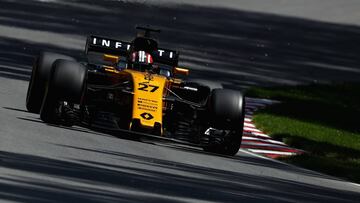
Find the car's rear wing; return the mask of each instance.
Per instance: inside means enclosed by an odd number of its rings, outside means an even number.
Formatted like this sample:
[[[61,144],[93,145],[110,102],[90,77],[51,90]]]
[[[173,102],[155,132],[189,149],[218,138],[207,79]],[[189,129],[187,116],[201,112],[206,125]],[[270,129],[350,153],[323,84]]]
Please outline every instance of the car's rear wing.
[[[112,39],[96,36],[91,36],[89,37],[88,37],[85,49],[85,53],[87,54],[90,52],[95,52],[115,55],[122,56],[128,56],[129,52],[130,51],[132,47],[132,43],[118,40]],[[154,62],[173,66],[177,66],[178,64],[179,52],[172,50],[159,48],[156,50],[154,50],[151,54],[153,58]]]

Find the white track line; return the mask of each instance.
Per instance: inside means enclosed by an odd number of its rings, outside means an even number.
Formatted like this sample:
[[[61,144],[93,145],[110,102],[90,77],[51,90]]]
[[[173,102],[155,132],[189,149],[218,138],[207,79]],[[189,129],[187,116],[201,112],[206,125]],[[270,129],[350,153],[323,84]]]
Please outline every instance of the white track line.
[[[297,154],[293,152],[283,152],[270,150],[266,150],[252,149],[246,149],[249,151],[256,153],[264,154],[279,155],[284,155],[288,156],[295,155]]]
[[[272,138],[270,136],[263,133],[251,132],[243,132],[244,135],[253,136],[263,137],[268,138]]]
[[[252,122],[252,119],[249,118],[245,118],[245,122]]]
[[[293,165],[285,163],[286,162],[282,162],[278,160],[263,156],[264,155],[257,154],[250,151],[247,150],[249,149],[240,149],[239,152],[242,152],[249,155],[257,157],[263,159],[278,163],[279,163],[289,166],[293,166]]]
[[[244,102],[254,104],[264,104],[267,105],[272,104],[275,102],[268,100],[247,100]]]
[[[251,123],[246,123],[245,121],[244,126],[247,127],[256,128],[256,126],[255,125]]]
[[[262,131],[255,128],[245,127],[245,125],[243,130],[246,131],[254,132],[259,133],[264,133]]]
[[[298,151],[295,149],[287,146],[270,143],[261,143],[249,142],[246,141],[242,142],[242,145],[245,145],[250,147],[245,147],[251,149],[257,149],[255,148],[250,148],[253,147],[261,147],[270,148],[268,149],[264,149],[267,150],[281,150],[279,151],[286,150],[291,150]],[[247,144],[248,143],[250,144]]]
[[[263,139],[254,137],[244,136],[242,138],[243,141],[246,140],[258,141],[262,142],[266,142],[276,144],[288,146],[286,144],[280,141],[278,141],[270,139]]]
[[[245,102],[254,103],[269,104],[279,103],[279,101],[272,100],[266,99],[250,98],[245,98]]]

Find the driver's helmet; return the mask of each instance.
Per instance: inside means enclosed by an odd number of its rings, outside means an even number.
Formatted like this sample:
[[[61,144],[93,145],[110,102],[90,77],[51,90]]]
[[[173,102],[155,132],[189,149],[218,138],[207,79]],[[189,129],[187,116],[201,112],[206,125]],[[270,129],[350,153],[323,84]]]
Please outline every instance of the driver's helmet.
[[[152,68],[153,63],[153,59],[151,55],[150,54],[145,52],[146,51],[136,51],[132,53],[131,52],[130,58],[130,62],[132,66],[133,69],[144,70],[151,70]]]

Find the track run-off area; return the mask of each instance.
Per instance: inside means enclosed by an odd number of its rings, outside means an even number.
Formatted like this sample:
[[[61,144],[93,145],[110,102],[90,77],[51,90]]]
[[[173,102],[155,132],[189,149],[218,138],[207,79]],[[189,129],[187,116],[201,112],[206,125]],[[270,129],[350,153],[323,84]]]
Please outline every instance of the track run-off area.
[[[0,202],[241,202],[360,202],[360,187],[356,184],[287,164],[255,154],[252,146],[258,145],[257,150],[267,151],[266,146],[283,146],[255,129],[251,120],[251,112],[265,101],[249,98],[243,147],[235,157],[217,156],[192,147],[150,140],[132,141],[78,127],[69,128],[44,124],[37,114],[28,113],[24,105],[33,58],[41,50],[54,51],[74,56],[80,60],[84,57],[83,52],[86,36],[92,34],[114,37],[128,41],[135,35],[134,24],[152,24],[162,29],[160,43],[166,47],[179,49],[181,53],[181,65],[190,68],[192,76],[199,79],[216,80],[226,88],[241,89],[254,85],[298,84],[316,81],[360,80],[360,64],[357,58],[360,48],[353,46],[359,42],[360,32],[351,9],[360,7],[354,0],[352,5],[331,0],[326,2],[302,0],[287,4],[280,0],[258,1],[187,1],[98,1],[63,1],[59,0],[27,1],[14,1],[0,0],[0,180]],[[340,18],[330,17],[331,5],[343,9],[344,15]],[[300,9],[305,11],[301,17]]]
[[[299,149],[292,148],[288,146],[284,143],[280,141],[272,139],[271,137],[256,127],[256,126],[253,122],[253,114],[258,110],[265,108],[270,105],[273,105],[279,103],[279,101],[274,101],[266,99],[252,98],[246,98],[244,127],[242,141],[241,149],[271,158],[283,157],[296,155],[304,153],[304,151]]]

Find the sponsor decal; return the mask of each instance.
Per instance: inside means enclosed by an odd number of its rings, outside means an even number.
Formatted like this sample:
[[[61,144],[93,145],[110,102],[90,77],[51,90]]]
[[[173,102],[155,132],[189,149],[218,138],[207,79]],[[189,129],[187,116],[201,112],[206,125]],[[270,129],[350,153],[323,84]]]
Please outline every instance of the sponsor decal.
[[[132,46],[128,43],[117,41],[112,40],[108,39],[102,39],[97,37],[93,37],[92,40],[92,44],[94,45],[101,46],[114,49],[122,49],[126,48],[126,50],[130,50],[131,47]]]
[[[141,117],[146,120],[151,120],[155,117],[151,114],[146,112],[139,115],[141,116]]]
[[[131,48],[131,43],[127,42],[124,42],[111,39],[105,39],[100,37],[92,36],[90,40],[91,45],[96,46],[100,46],[106,48],[124,51],[129,51]],[[162,49],[158,49],[150,54],[154,57],[158,57],[162,58],[175,59],[176,57],[176,52],[171,50]],[[145,54],[145,52],[141,52],[140,58],[141,62],[145,62],[146,59],[150,64],[151,62],[152,58],[147,58]]]
[[[158,53],[160,57],[163,57],[165,50],[160,50],[159,48]],[[168,56],[171,60],[172,59],[174,54],[171,50],[168,54]]]
[[[155,100],[153,100],[145,98],[138,98],[137,104],[137,108],[140,110],[148,111],[152,112],[156,112],[158,108],[158,102]]]

